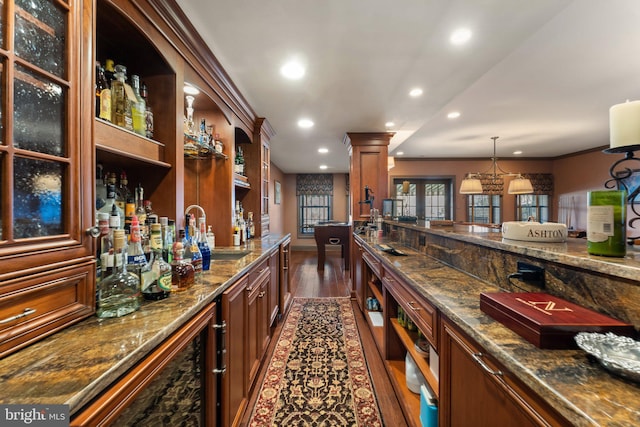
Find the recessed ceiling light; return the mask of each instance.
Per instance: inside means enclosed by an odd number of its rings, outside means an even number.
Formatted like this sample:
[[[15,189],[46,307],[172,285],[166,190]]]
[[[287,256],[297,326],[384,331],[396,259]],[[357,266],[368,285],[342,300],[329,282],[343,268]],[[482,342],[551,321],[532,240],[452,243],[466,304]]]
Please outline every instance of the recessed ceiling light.
[[[300,119],[298,122],[298,126],[302,128],[310,128],[314,126],[314,122],[309,119]]]
[[[400,151],[396,153],[397,156],[401,156],[404,155],[404,152]]]
[[[413,97],[418,97],[422,95],[423,94],[423,90],[420,88],[413,88],[409,93],[410,96]]]
[[[326,148],[319,148],[318,151],[320,153],[327,153],[330,151]]]
[[[305,73],[305,69],[301,63],[295,60],[291,60],[283,65],[280,69],[281,74],[285,77],[289,79],[296,80],[301,79]]]
[[[471,31],[469,29],[465,28],[459,28],[452,33],[450,37],[450,42],[455,45],[460,45],[464,44],[469,41],[472,35]]]
[[[395,126],[395,123],[393,122],[386,122],[385,125],[386,128],[390,128]]]
[[[324,170],[328,168],[328,166],[326,165],[320,165],[319,168]]]
[[[198,89],[190,84],[186,83],[184,86],[183,90],[185,94],[190,95],[197,95],[201,92]]]
[[[451,112],[446,116],[450,119],[454,119],[460,117],[460,112],[454,111],[452,112]]]
[[[519,155],[523,153],[521,150],[516,150],[518,151],[514,151],[513,154],[515,155]]]

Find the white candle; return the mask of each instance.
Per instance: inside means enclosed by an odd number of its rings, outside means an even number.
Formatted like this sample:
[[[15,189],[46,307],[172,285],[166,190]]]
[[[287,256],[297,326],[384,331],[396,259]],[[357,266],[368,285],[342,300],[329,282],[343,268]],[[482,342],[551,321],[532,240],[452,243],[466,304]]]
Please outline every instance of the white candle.
[[[610,108],[610,148],[616,148],[640,144],[640,101],[628,101],[625,103],[615,105]]]
[[[404,194],[408,194],[409,192],[410,186],[410,182],[408,181],[403,181],[402,186],[402,191]]]

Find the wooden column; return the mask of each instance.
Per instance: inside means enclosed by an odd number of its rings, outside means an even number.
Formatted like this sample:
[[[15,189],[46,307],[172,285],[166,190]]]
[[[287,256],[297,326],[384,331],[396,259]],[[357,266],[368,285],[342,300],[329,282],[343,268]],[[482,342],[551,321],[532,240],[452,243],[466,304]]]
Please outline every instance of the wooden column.
[[[364,133],[356,132],[348,132],[345,136],[343,141],[349,150],[350,160],[350,180],[349,187],[350,213],[352,221],[365,221],[369,218],[371,205],[362,202],[366,200],[365,191],[365,185],[369,188],[370,197],[373,197],[373,207],[382,211],[382,200],[388,197],[388,172],[387,168],[388,146],[394,134],[393,132]]]

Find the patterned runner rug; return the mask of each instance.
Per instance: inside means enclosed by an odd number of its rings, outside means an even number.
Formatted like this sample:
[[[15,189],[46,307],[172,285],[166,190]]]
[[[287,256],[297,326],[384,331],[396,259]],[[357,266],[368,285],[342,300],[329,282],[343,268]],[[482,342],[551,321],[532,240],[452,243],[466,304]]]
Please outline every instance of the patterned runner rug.
[[[346,298],[294,298],[291,308],[284,323],[249,423],[250,427],[297,426],[321,427],[332,426],[359,426],[374,427],[383,425],[373,390],[356,325],[350,299]]]

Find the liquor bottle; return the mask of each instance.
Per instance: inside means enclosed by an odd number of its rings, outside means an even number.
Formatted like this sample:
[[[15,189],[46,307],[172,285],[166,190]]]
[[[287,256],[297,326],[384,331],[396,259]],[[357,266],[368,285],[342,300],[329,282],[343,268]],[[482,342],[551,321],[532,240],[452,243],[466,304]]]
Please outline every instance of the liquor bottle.
[[[215,249],[215,235],[213,231],[212,232],[212,227],[210,224],[207,228],[206,238],[211,252]]]
[[[129,91],[126,82],[126,67],[120,65],[116,65],[115,70],[115,78],[111,84],[112,122],[116,125],[124,128],[133,132],[132,105],[132,96],[127,94]]]
[[[132,100],[132,110],[133,128],[134,132],[142,136],[146,136],[146,103],[140,93],[140,80],[138,75],[132,75],[131,78],[134,97]]]
[[[234,170],[233,170],[235,174],[240,174],[240,147],[237,147],[235,156],[234,161]]]
[[[176,240],[175,227],[175,220],[169,219],[167,222],[167,226],[165,232],[163,236],[163,257],[167,262],[171,264],[173,257],[173,247]]]
[[[135,215],[135,204],[132,198],[129,198],[129,199],[125,205],[125,219],[124,228],[126,233],[130,235],[132,222]]]
[[[101,263],[102,255],[102,244],[103,240],[109,233],[109,214],[100,211],[97,215],[98,221],[97,225],[99,230],[99,234],[97,238],[97,249],[96,254],[97,264],[96,277],[98,281],[102,276],[102,267]]]
[[[223,153],[224,147],[224,145],[220,137],[219,133],[216,133],[215,136],[214,140],[215,150],[220,153]]]
[[[109,275],[113,274],[115,265],[114,260],[115,249],[114,248],[115,230],[121,229],[121,219],[114,203],[113,209],[109,216],[108,223],[109,228],[107,234],[101,240],[101,252],[100,256],[101,272],[101,279],[105,278]]]
[[[206,157],[210,156],[211,152],[210,153],[209,145],[208,136],[206,132],[206,123],[203,117],[200,122],[199,132],[197,136],[198,140],[199,154],[202,157]]]
[[[173,259],[171,263],[172,277],[172,284],[171,286],[172,292],[180,292],[186,290],[192,286],[195,280],[195,271],[190,261],[184,258],[184,248],[181,241],[176,241],[173,246]]]
[[[107,185],[107,197],[106,202],[104,206],[98,210],[98,213],[103,212],[111,215],[115,211],[119,218],[121,226],[124,222],[124,210],[119,207],[116,201],[116,188],[114,183],[110,182]]]
[[[151,221],[156,223],[159,222],[159,218],[157,214],[153,211],[152,204],[153,203],[149,200],[144,200],[143,203],[146,214],[147,219],[150,219]]]
[[[255,237],[255,224],[253,218],[253,212],[248,212],[247,228],[248,232],[247,234],[249,239]]]
[[[96,200],[96,210],[98,211],[106,204],[107,194],[106,182],[103,170],[102,164],[98,163],[96,166],[95,188]]]
[[[140,283],[142,283],[142,271],[147,262],[142,245],[138,218],[134,214],[130,227],[129,242],[127,252],[128,253],[127,260],[127,270],[132,273],[138,276]]]
[[[110,59],[106,59],[105,61],[104,74],[107,81],[110,87],[113,80],[115,80],[114,60]]]
[[[159,300],[169,297],[172,287],[172,272],[171,265],[164,260],[162,256],[162,243],[161,224],[155,223],[151,225],[151,236],[150,240],[151,250],[150,260],[142,271],[142,291],[143,297],[147,300]]]
[[[125,171],[121,171],[119,184],[116,190],[116,200],[121,209],[125,209],[126,204],[129,199],[134,198],[128,186],[128,179]],[[115,173],[113,179],[115,183]]]
[[[144,206],[144,189],[140,183],[135,189],[135,213],[141,225],[146,223],[147,216],[147,212]]]
[[[148,90],[147,86],[143,83],[140,89],[140,93],[145,102],[146,107],[145,114],[146,136],[147,138],[152,139],[154,130],[154,123],[153,112],[148,100]]]
[[[96,315],[101,318],[120,317],[131,313],[139,309],[141,304],[140,282],[136,276],[129,273],[126,268],[127,250],[127,246],[125,240],[124,230],[115,230],[114,245],[114,261],[115,269],[114,273],[108,276],[98,284]]]
[[[190,260],[195,271],[196,277],[201,277],[203,266],[202,254],[199,249],[194,234],[195,228],[191,222],[193,217],[187,213],[186,219],[188,224],[185,224],[185,230],[181,230],[184,234],[181,240],[183,244],[185,260],[186,259]]]
[[[198,158],[199,152],[199,148],[196,144],[197,140],[195,133],[193,115],[194,110],[193,105],[194,97],[190,95],[186,96],[187,106],[187,114],[184,120],[184,156],[190,158]]]
[[[202,256],[202,270],[207,272],[210,268],[211,254],[211,250],[209,246],[207,238],[205,218],[203,217],[198,218],[199,228],[198,236],[197,240],[197,244]]]
[[[111,93],[110,82],[108,82],[105,76],[104,70],[99,61],[96,61],[96,106],[95,115],[99,118],[111,122]]]
[[[238,146],[237,148],[235,160],[235,172],[240,175],[245,175],[244,166],[244,159],[243,155],[242,148]]]

